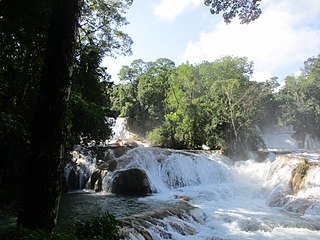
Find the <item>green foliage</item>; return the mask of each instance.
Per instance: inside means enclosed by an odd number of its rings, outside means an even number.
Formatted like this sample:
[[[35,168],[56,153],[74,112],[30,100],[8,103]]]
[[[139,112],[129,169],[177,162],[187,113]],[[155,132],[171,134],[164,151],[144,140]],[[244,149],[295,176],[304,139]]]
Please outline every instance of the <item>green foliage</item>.
[[[147,133],[147,137],[146,135],[148,141],[154,146],[163,146],[164,138],[163,139],[162,127],[159,127],[155,128],[151,131]]]
[[[230,23],[232,19],[236,17],[238,15],[239,19],[240,19],[242,24],[244,23],[248,23],[255,20],[259,17],[261,13],[261,8],[260,10],[259,5],[260,4],[256,3],[262,0],[232,0],[234,1],[226,0],[205,0],[204,3],[205,5],[210,7],[210,10],[211,14],[220,14],[220,12],[223,12],[223,17],[226,23]]]
[[[79,43],[86,45],[93,45],[98,47],[104,54],[109,56],[122,55],[131,55],[131,46],[133,42],[130,37],[119,29],[120,27],[128,24],[127,19],[123,16],[133,1],[131,0],[87,0],[81,1],[82,5],[82,9],[80,17],[79,38]]]
[[[0,46],[1,50],[0,57],[0,106],[1,112],[12,116],[24,125],[20,129],[28,134],[31,130],[34,108],[43,61],[47,36],[47,28],[52,7],[49,1],[37,0],[31,4],[23,0],[12,1],[4,0],[0,4],[0,24],[1,32]],[[73,79],[73,87],[74,95],[81,95],[82,101],[78,101],[79,105],[76,109],[89,110],[83,107],[83,102],[87,101],[88,106],[94,105],[95,115],[92,111],[85,114],[93,117],[97,117],[96,121],[104,122],[107,115],[112,117],[112,113],[108,110],[110,102],[108,99],[110,86],[104,82],[109,81],[109,77],[106,73],[106,69],[99,67],[102,59],[105,55],[113,56],[117,54],[127,55],[131,53],[131,47],[132,41],[128,35],[120,31],[120,27],[128,23],[123,15],[131,4],[132,0],[112,0],[108,1],[98,0],[87,0],[82,2],[83,6],[81,12],[77,56]],[[75,114],[70,111],[73,130],[72,135],[78,135],[80,131],[86,135],[92,135],[95,129],[82,128],[84,124],[80,121],[74,121]],[[103,125],[99,124],[96,130],[100,131]],[[2,131],[12,131],[6,128]],[[102,132],[108,133],[105,128]],[[77,103],[73,102],[73,106]]]
[[[96,46],[90,45],[88,46],[84,46],[79,57],[76,62],[73,77],[73,82],[71,94],[69,102],[69,114],[68,119],[70,136],[68,140],[70,147],[81,139],[94,140],[98,142],[105,139],[108,139],[111,134],[111,130],[109,122],[105,119],[108,117],[114,117],[113,113],[110,109],[110,92],[112,87],[112,83],[108,82],[109,76],[105,71],[106,69],[99,66],[103,56],[102,51]]]
[[[229,145],[229,149],[232,151],[240,150],[249,148],[247,145],[249,141],[257,136],[255,133],[255,126],[263,115],[262,111],[262,104],[266,96],[266,89],[262,86],[254,82],[244,79],[242,81],[237,79],[229,79],[222,82],[216,82],[220,86],[216,88],[220,92],[214,96],[217,96],[216,101],[220,104],[213,106],[221,113],[220,117],[220,121],[224,123],[227,128],[227,134],[223,138]],[[259,146],[259,141],[257,141],[257,146]]]
[[[306,175],[307,171],[309,168],[309,164],[307,159],[303,159],[297,166],[295,169],[295,172],[304,176]]]
[[[203,131],[202,133],[203,123],[206,119],[204,108],[205,106],[204,86],[200,77],[199,72],[197,67],[187,64],[183,64],[175,69],[172,75],[172,78],[170,84],[170,88],[167,95],[166,102],[167,111],[169,112],[167,119],[175,126],[175,141],[190,148],[198,148],[203,142]]]
[[[277,81],[277,77],[274,77],[264,83],[260,83],[260,85],[264,87],[267,90],[266,95],[267,93],[265,100],[264,98],[263,104],[261,110],[264,114],[263,118],[259,121],[259,126],[261,130],[263,130],[268,127],[277,125],[279,121],[279,117],[281,114],[280,106],[280,102],[278,100],[278,94],[277,89],[278,89],[280,85]]]
[[[166,91],[169,86],[169,79],[171,75],[172,70],[176,65],[170,60],[163,58],[156,60],[156,62],[151,62],[147,63],[147,70],[141,75],[139,77],[138,89],[137,98],[142,107],[147,114],[146,114],[149,119],[156,120],[159,116],[164,115],[164,102],[166,95]]]
[[[0,0],[0,27],[1,31],[0,46],[0,134],[0,147],[1,153],[0,188],[6,187],[9,192],[17,180],[19,165],[28,159],[35,108],[35,103],[38,93],[38,88],[44,61],[49,21],[52,10],[52,1],[46,0],[35,0],[31,2],[24,0]],[[132,40],[128,35],[120,31],[120,27],[127,24],[124,14],[133,1],[130,0],[81,0],[82,6],[78,39],[76,51],[76,58],[73,77],[73,83],[68,112],[66,128],[68,133],[68,148],[78,142],[80,136],[98,141],[110,137],[111,129],[105,117],[114,117],[110,104],[110,93],[112,84],[105,68],[99,67],[104,56],[130,55]]]
[[[291,124],[297,132],[301,132],[310,133],[317,136],[320,136],[320,80],[319,76],[320,60],[320,56],[308,59],[300,76],[288,76],[285,80],[285,85],[277,96],[280,103],[280,107],[282,112],[281,120],[283,124]]]
[[[104,240],[114,240],[119,239],[119,223],[114,216],[106,212],[102,217],[98,217],[90,220],[77,222],[72,228],[62,233],[54,233],[54,234],[43,231],[34,230],[22,228],[9,233],[3,236],[4,240],[14,239],[19,240],[74,240],[87,240],[91,239]]]
[[[119,239],[118,230],[119,232],[119,224],[118,222],[113,215],[106,213],[106,214],[101,217],[100,217],[90,220],[84,222],[80,222],[76,223],[72,231],[74,235],[78,237],[80,239],[96,239],[107,240],[105,239],[112,240]]]
[[[302,188],[304,184],[304,180],[306,176],[308,170],[310,166],[309,165],[308,160],[304,158],[300,161],[295,169],[293,169],[291,177],[291,186],[295,194],[299,192]]]
[[[159,59],[166,62],[165,68],[159,64],[159,60],[153,63],[145,63],[141,60],[134,61],[130,67],[126,66],[122,68],[120,75],[128,83],[118,86],[113,106],[120,112],[122,116],[134,118],[138,121],[146,122],[151,119],[161,119],[161,125],[156,127],[146,135],[152,143],[159,146],[182,148],[200,148],[204,143],[212,148],[227,149],[232,152],[254,149],[264,144],[256,131],[256,126],[263,116],[263,104],[270,96],[272,83],[257,83],[249,80],[253,70],[253,64],[245,58],[227,56],[212,62],[204,62],[198,65],[183,64],[175,68],[168,60]]]
[[[208,145],[212,148],[221,148],[228,149],[233,152],[240,150],[250,149],[255,146],[249,143],[253,137],[256,141],[257,146],[260,144],[255,133],[255,125],[262,116],[260,110],[263,100],[266,96],[266,88],[248,80],[252,72],[252,63],[248,62],[246,58],[237,58],[228,56],[217,60],[213,63],[205,62],[197,66],[186,64],[180,66],[174,71],[169,92],[166,100],[169,111],[178,115],[178,118],[170,119],[170,124],[175,125],[175,141],[179,142],[189,148],[197,148],[204,144]]]
[[[118,85],[114,90],[112,97],[113,105],[112,109],[118,112],[120,116],[125,116],[134,119],[140,126],[141,133],[144,134],[151,129],[160,125],[163,121],[163,117],[165,113],[165,105],[164,101],[166,97],[166,93],[169,87],[169,83],[172,71],[175,65],[170,59],[161,58],[153,62],[145,62],[140,59],[134,61],[128,66],[123,66],[119,74],[120,79],[125,83]]]

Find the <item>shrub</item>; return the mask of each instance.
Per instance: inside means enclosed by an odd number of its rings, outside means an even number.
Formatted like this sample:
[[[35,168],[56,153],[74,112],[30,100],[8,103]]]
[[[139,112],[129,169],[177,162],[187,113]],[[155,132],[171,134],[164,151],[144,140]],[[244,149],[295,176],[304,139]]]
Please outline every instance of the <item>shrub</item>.
[[[115,240],[120,238],[118,234],[119,230],[119,224],[115,217],[109,213],[105,213],[102,217],[98,217],[90,220],[77,222],[72,228],[62,233],[49,233],[45,231],[39,230],[34,230],[22,228],[6,234],[5,236],[0,236],[5,240],[9,240],[13,239],[18,240],[88,240],[94,239],[99,240]]]
[[[147,140],[151,142],[150,143],[154,146],[162,146],[163,144],[162,127],[158,127],[156,128],[151,131],[147,133]]]
[[[113,215],[107,213],[100,217],[96,218],[82,222],[82,221],[76,223],[72,229],[73,234],[78,237],[76,238],[78,239],[89,239],[110,240],[114,240],[119,239],[118,230],[119,232],[119,224],[118,222]]]

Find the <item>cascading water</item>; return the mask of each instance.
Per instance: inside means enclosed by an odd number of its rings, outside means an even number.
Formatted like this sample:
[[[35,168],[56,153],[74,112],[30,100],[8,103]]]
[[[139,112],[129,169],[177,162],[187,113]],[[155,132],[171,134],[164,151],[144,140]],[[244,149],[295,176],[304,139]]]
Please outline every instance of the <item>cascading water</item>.
[[[233,162],[227,158],[213,153],[194,153],[164,149],[145,147],[139,146],[114,159],[117,163],[116,167],[103,178],[103,188],[106,192],[110,191],[118,173],[132,169],[139,169],[146,175],[143,184],[149,183],[152,195],[136,197],[133,204],[126,204],[122,196],[112,195],[104,193],[97,195],[103,197],[103,202],[112,200],[112,206],[105,207],[110,211],[117,209],[117,198],[121,210],[126,207],[129,214],[119,214],[119,210],[114,211],[124,224],[121,235],[124,239],[286,239],[320,239],[320,153],[315,151],[297,151],[284,155],[269,154],[269,158],[262,162],[251,160]],[[145,210],[149,213],[142,213],[141,206],[154,206]],[[289,137],[286,147],[288,142],[294,146],[293,139]],[[122,136],[130,136],[124,131]],[[273,139],[269,136],[270,144]],[[272,148],[278,145],[274,144]]]
[[[316,137],[312,137],[311,134],[306,134],[305,137],[304,146],[309,149],[320,149],[320,140]]]
[[[300,146],[299,145],[296,140],[292,137],[293,130],[292,127],[284,127],[280,128],[273,128],[269,129],[263,133],[263,139],[266,145],[270,149],[296,149]]]
[[[127,139],[131,138],[133,134],[126,130],[127,124],[127,119],[125,118],[117,118],[113,127],[113,139]]]
[[[94,169],[96,165],[96,159],[93,152],[80,146],[76,146],[76,148],[71,153],[71,162],[67,163],[64,169],[64,177],[66,180],[68,184],[68,188],[71,189],[81,189],[85,188],[85,185],[88,180],[93,172]]]
[[[113,177],[118,171],[122,171],[126,169],[142,169],[146,174],[151,187],[152,192],[157,193],[167,193],[172,189],[181,187],[227,181],[228,175],[226,169],[226,164],[222,161],[223,157],[219,157],[219,162],[200,155],[183,152],[159,149],[160,148],[151,148],[139,147],[130,151],[126,154],[117,159],[118,165],[114,172],[109,174],[106,178],[104,188],[107,192],[113,181]]]
[[[314,167],[305,181],[306,186],[295,196],[290,189],[291,170],[298,165],[299,160],[279,157],[272,161],[268,160],[262,164],[251,160],[238,162],[233,165],[216,162],[213,154],[211,160],[200,160],[203,156],[199,156],[199,161],[204,161],[206,166],[201,169],[205,181],[198,181],[197,170],[187,160],[183,170],[188,163],[194,171],[191,175],[189,169],[186,173],[187,177],[181,181],[186,185],[167,184],[167,192],[143,198],[141,201],[145,202],[158,200],[175,201],[183,199],[196,208],[187,213],[183,212],[177,216],[173,215],[160,219],[155,218],[155,223],[150,226],[146,224],[145,228],[153,239],[163,239],[169,235],[171,239],[308,239],[320,239],[320,228],[319,213],[320,201],[319,190],[320,182],[318,178],[319,165]],[[176,155],[180,162],[185,162],[184,156]],[[221,166],[214,170],[215,164],[222,164]],[[136,231],[135,236],[141,236]],[[207,178],[210,173],[214,176]],[[210,168],[210,161],[214,163]],[[174,167],[182,166],[178,164]],[[174,224],[179,224],[179,228]],[[178,178],[174,177],[175,182]],[[165,178],[161,180],[166,182]]]

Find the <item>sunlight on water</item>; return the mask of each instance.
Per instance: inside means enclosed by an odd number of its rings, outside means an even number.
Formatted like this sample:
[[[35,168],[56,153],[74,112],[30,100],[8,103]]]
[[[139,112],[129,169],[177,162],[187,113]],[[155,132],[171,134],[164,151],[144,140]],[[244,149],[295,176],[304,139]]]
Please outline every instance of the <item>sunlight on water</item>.
[[[299,239],[302,234],[309,239],[318,239],[320,235],[320,223],[308,217],[312,211],[313,218],[318,216],[319,205],[315,203],[311,204],[307,210],[306,214],[299,212],[301,214],[290,213],[288,205],[292,196],[290,185],[291,171],[299,162],[300,158],[278,157],[274,160],[268,160],[259,163],[252,160],[235,162],[232,166],[227,162],[221,162],[218,155],[213,155],[209,158],[203,155],[173,152],[169,154],[161,154],[162,150],[149,148],[133,150],[130,154],[132,161],[129,165],[139,165],[148,173],[158,193],[140,200],[147,203],[157,200],[166,201],[173,201],[177,199],[187,199],[189,204],[197,208],[190,213],[190,219],[183,220],[191,229],[196,229],[196,233],[186,236],[178,232],[161,227],[159,224],[148,230],[152,232],[155,239],[165,229],[176,239],[210,239],[210,235],[224,239]],[[315,194],[320,183],[317,172],[318,167],[311,171],[306,180],[307,190],[302,190],[301,196],[295,196],[298,200],[294,203],[298,209],[307,202],[306,199],[312,196],[319,201],[319,196]],[[183,221],[175,216],[161,220],[164,225],[169,227],[172,222]],[[310,191],[310,185],[317,188]],[[194,218],[199,219],[194,222]],[[311,191],[311,194],[306,193]]]
[[[269,159],[258,162],[254,160],[238,161],[233,161],[223,156],[212,153],[194,153],[141,146],[130,150],[116,159],[117,165],[115,170],[107,174],[103,180],[103,188],[106,192],[99,194],[94,193],[86,194],[70,195],[73,214],[78,216],[105,211],[112,211],[119,217],[132,217],[129,221],[134,222],[136,218],[140,219],[137,226],[140,230],[130,232],[127,239],[144,239],[141,231],[147,231],[152,239],[244,239],[320,239],[320,152],[308,150],[296,150],[297,144],[286,131],[280,133],[281,137],[277,139],[269,134],[267,142],[275,147],[281,139],[285,142],[282,147],[291,148],[290,153],[277,155],[271,154]],[[133,168],[141,169],[145,172],[153,194],[148,196],[128,198],[107,194],[117,172]],[[298,166],[305,158],[310,165],[301,182],[301,188],[295,194],[292,187],[292,177]],[[81,161],[87,158],[88,164],[83,164],[90,170],[93,163],[92,158],[80,155],[74,160]],[[123,137],[131,137],[123,127],[123,122],[117,126],[119,134]],[[175,208],[174,213],[170,213],[157,215],[157,209]],[[134,214],[147,212],[154,211],[155,215],[139,216]],[[189,206],[187,210],[181,209],[177,203],[184,203]]]
[[[224,239],[319,239],[320,235],[320,225],[319,221],[307,221],[303,216],[288,212],[283,208],[273,208],[268,205],[269,198],[275,198],[274,194],[278,191],[283,194],[291,194],[286,191],[287,175],[289,170],[284,166],[291,166],[283,163],[283,158],[274,162],[268,161],[262,163],[258,163],[251,160],[247,161],[239,162],[229,168],[220,168],[220,175],[231,175],[233,180],[226,178],[222,181],[216,181],[211,184],[201,184],[197,185],[191,184],[182,188],[171,189],[171,192],[165,196],[161,194],[146,198],[145,201],[158,198],[162,200],[167,199],[168,200],[173,199],[177,196],[183,196],[189,199],[190,204],[198,208],[192,212],[192,218],[198,218],[200,222],[195,222],[186,220],[191,227],[197,229],[197,234],[187,237],[177,233],[174,233],[175,239],[208,239],[212,236]],[[175,221],[178,219],[167,219],[169,225],[171,221]],[[272,178],[271,170],[276,175]],[[309,181],[314,183],[314,179]],[[282,194],[281,197],[287,197]],[[317,198],[319,202],[319,196]]]

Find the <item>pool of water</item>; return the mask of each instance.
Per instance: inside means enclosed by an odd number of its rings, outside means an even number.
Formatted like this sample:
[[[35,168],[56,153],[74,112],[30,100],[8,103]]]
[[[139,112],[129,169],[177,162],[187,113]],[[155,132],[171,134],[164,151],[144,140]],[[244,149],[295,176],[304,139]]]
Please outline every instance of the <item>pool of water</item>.
[[[158,209],[172,206],[175,202],[157,200],[149,201],[143,201],[144,196],[127,196],[111,194],[102,194],[89,191],[79,191],[68,193],[63,195],[61,199],[58,220],[58,232],[69,227],[74,223],[80,220],[86,220],[94,218],[108,212],[119,218],[120,217],[132,216],[134,214],[151,211]]]

